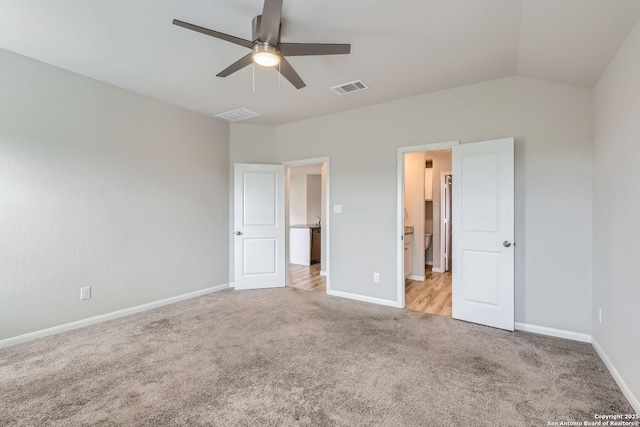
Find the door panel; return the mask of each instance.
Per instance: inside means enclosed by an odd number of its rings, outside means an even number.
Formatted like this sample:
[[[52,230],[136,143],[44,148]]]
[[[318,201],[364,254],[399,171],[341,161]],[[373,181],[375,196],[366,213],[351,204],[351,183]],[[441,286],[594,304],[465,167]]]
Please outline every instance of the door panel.
[[[275,274],[277,271],[276,261],[277,261],[277,239],[249,239],[245,238],[243,241],[244,247],[244,276],[266,274]]]
[[[234,169],[234,226],[235,242],[234,257],[235,289],[249,289],[285,286],[285,238],[284,165],[275,165],[235,164]]]
[[[514,330],[514,251],[513,247],[514,225],[514,138],[505,139],[465,144],[453,147],[453,176],[452,201],[453,267],[452,310],[454,318],[509,330]]]
[[[463,300],[488,305],[498,306],[498,278],[499,254],[489,252],[465,250],[462,256],[462,266],[474,274],[463,274],[462,279],[462,284]]]
[[[498,205],[497,156],[493,153],[483,154],[467,154],[462,156],[462,168],[465,174],[461,177],[462,203],[465,210],[474,214],[463,216],[463,227],[465,231],[477,231],[496,232],[498,227]]]
[[[244,203],[243,216],[243,226],[276,226],[276,212],[277,208],[276,203],[280,201],[276,196],[276,185],[277,177],[274,173],[261,171],[243,171],[243,199]]]

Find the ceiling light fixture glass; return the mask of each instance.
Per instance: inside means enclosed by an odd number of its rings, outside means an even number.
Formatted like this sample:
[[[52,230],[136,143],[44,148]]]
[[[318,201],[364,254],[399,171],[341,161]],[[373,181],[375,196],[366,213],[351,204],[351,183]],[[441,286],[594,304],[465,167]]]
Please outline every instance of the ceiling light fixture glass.
[[[278,51],[276,47],[265,42],[254,45],[252,58],[255,63],[261,66],[266,67],[272,67],[277,65],[280,61],[280,56]]]

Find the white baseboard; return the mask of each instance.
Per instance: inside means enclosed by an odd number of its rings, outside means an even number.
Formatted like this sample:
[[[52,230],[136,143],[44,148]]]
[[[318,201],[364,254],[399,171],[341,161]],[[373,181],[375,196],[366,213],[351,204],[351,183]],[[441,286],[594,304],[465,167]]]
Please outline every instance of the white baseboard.
[[[425,277],[423,274],[422,276],[418,275],[409,275],[407,278],[411,280],[420,281],[425,281]]]
[[[344,292],[331,290],[327,290],[327,294],[330,295],[350,299],[371,303],[399,308],[402,308],[397,301],[390,300],[371,297],[355,294]]]
[[[439,273],[444,273],[445,271],[444,269],[440,268],[432,268],[432,272]]]
[[[320,271],[319,275],[322,276],[327,276],[327,272],[325,271]]]
[[[235,288],[235,282],[231,282],[230,284],[229,282],[229,288]]]
[[[433,262],[431,262],[427,261],[426,263],[425,261],[425,265],[429,265],[432,266],[433,264]]]
[[[609,358],[604,351],[600,346],[595,339],[592,338],[591,342],[593,346],[614,379],[629,402],[633,408],[636,413],[640,413],[640,402],[636,396],[632,392],[623,379]]]
[[[4,348],[36,339],[88,326],[102,322],[126,316],[171,304],[181,301],[197,297],[229,288],[229,283],[220,285],[173,297],[112,312],[68,323],[2,340],[0,340],[0,348]]]
[[[582,342],[591,343],[592,337],[587,334],[541,326],[521,323],[515,322],[515,329],[517,330],[529,332],[544,335],[551,336],[568,339]]]

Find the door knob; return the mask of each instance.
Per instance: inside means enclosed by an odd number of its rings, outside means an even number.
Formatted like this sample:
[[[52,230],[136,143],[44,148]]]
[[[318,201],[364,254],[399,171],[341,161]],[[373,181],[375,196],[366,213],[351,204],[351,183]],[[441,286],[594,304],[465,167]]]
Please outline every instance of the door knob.
[[[238,236],[239,236],[243,234],[241,231],[237,231],[234,233]]]
[[[503,244],[504,247],[510,247],[511,245],[512,244],[508,241],[504,241]]]

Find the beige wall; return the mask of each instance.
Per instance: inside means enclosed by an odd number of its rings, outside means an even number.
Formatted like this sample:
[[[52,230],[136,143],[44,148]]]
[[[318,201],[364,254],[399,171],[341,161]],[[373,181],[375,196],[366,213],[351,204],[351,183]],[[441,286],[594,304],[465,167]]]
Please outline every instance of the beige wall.
[[[229,130],[227,124],[164,104],[0,49],[0,230],[0,340],[43,329],[227,283],[228,247]],[[80,287],[92,286],[92,298],[79,301]]]
[[[325,217],[322,207],[325,203],[322,203],[322,188],[323,182],[321,174],[306,174],[294,173],[297,167],[291,169],[289,181],[289,223],[293,225],[316,224],[319,216],[321,220]],[[321,171],[323,165],[313,165],[317,166],[317,170]]]
[[[630,34],[596,86],[594,103],[595,109],[594,201],[593,205],[594,221],[593,265],[594,271],[593,296],[593,337],[607,355],[635,397],[635,410],[640,413],[640,365],[637,358],[640,353],[640,317],[638,307],[640,299],[640,280],[638,276],[638,243],[640,239],[640,166],[640,83],[640,23]],[[598,318],[598,308],[602,308],[602,324]]]
[[[307,224],[307,175],[296,175],[290,174],[289,183],[289,220],[291,225],[300,225]]]
[[[311,175],[307,175],[307,200],[306,223],[309,224],[317,224],[318,218],[322,218],[321,205],[322,189],[321,191],[322,180],[320,174],[315,174]]]
[[[424,188],[425,152],[416,152],[404,154],[405,162],[405,208],[408,214],[408,220],[404,223],[414,227],[414,233],[412,237],[412,250],[411,275],[416,276],[424,276],[425,263],[424,260],[425,255],[424,246],[424,211],[425,207],[424,198]]]
[[[397,249],[396,211],[397,191],[397,147],[456,140],[462,143],[512,136],[516,139],[515,165],[516,183],[516,321],[525,323],[587,333],[591,332],[591,270],[584,267],[585,259],[591,259],[592,153],[592,102],[590,90],[523,77],[510,77],[487,82],[408,98],[271,128],[267,133],[257,126],[233,124],[231,135],[231,162],[258,161],[268,163],[327,156],[331,159],[331,204],[343,204],[343,213],[331,216],[331,285],[335,290],[390,301],[397,300]],[[372,282],[373,271],[381,272],[381,283]],[[258,157],[258,149],[266,155]]]

